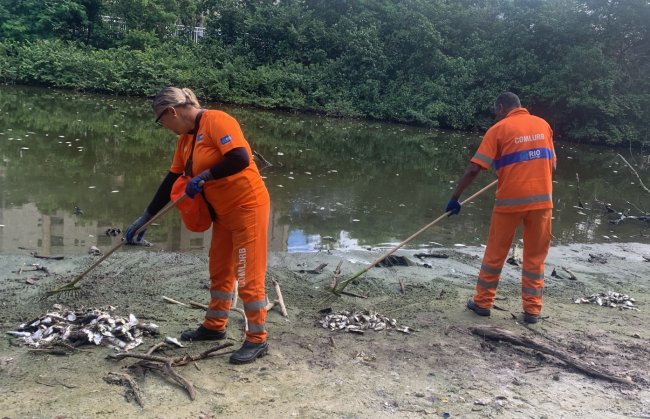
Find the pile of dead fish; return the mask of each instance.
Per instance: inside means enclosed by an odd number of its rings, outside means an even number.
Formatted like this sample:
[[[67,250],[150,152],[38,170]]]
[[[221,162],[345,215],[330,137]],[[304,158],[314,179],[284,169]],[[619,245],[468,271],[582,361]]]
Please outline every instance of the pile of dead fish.
[[[105,345],[119,350],[128,351],[142,344],[142,337],[146,335],[157,335],[160,327],[152,323],[142,323],[132,314],[125,318],[114,314],[115,307],[110,306],[101,309],[93,308],[74,310],[69,310],[58,304],[54,304],[51,311],[29,322],[22,324],[15,330],[6,333],[22,340],[29,346],[35,348],[61,343],[75,347],[84,344]]]
[[[335,331],[340,330],[358,334],[363,334],[367,330],[380,331],[388,329],[392,329],[407,334],[409,334],[415,330],[407,326],[398,326],[396,320],[380,314],[366,311],[345,311],[324,313],[320,321],[321,327]]]
[[[593,294],[588,297],[583,297],[577,298],[574,302],[577,304],[596,304],[600,306],[611,307],[622,309],[639,310],[635,306],[635,299],[626,294],[609,291],[606,293],[601,293]]]

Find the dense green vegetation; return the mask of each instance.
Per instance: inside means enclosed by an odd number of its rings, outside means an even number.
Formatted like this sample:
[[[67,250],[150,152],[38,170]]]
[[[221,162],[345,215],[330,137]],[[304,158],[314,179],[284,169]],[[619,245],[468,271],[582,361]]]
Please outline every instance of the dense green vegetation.
[[[570,140],[613,144],[648,143],[650,112],[650,1],[641,0],[213,0],[0,0],[0,78],[6,82],[148,96],[167,84],[192,87],[202,98],[272,108],[314,111],[335,115],[358,116],[462,130],[484,129],[491,123],[491,102],[503,89],[517,92],[527,108],[550,121],[557,135]],[[206,26],[206,36],[196,43],[176,30],[175,24]],[[116,23],[101,18],[107,15],[121,18]]]

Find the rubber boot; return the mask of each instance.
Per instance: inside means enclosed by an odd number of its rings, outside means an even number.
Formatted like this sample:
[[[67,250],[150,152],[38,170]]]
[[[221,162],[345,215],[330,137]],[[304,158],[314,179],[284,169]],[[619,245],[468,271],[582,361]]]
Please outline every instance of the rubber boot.
[[[524,312],[524,318],[523,316],[524,323],[531,324],[537,323],[539,318],[539,315],[535,315]]]
[[[264,356],[268,351],[268,343],[265,342],[261,343],[253,343],[245,340],[241,348],[231,355],[229,362],[233,364],[244,364],[248,363],[253,362],[256,358]]]
[[[202,324],[195,330],[189,330],[182,333],[180,339],[183,341],[190,341],[213,340],[223,340],[226,336],[226,331],[224,330],[220,331],[207,329]]]
[[[467,302],[467,307],[478,315],[481,316],[490,316],[491,312],[490,309],[482,308],[478,307],[474,302],[472,297]]]

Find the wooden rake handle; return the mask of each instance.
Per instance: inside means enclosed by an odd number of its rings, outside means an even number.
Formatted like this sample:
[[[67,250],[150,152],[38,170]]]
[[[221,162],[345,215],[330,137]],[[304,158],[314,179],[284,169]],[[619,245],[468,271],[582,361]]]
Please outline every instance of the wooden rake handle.
[[[70,287],[73,286],[86,275],[94,269],[102,262],[106,259],[113,253],[127,243],[123,238],[121,241],[117,243],[110,249],[99,259],[78,276],[70,283],[65,286]],[[140,232],[156,221],[168,212],[179,203],[186,199],[188,196],[184,194],[174,201],[169,203],[160,211],[134,233],[134,237]]]
[[[421,228],[406,239],[378,258],[369,265],[361,272],[354,277],[357,277],[366,272],[383,260],[394,253],[419,235],[423,232],[443,219],[451,215],[451,211],[448,211],[443,214],[431,222]],[[497,179],[461,202],[461,206],[473,200],[498,183]]]

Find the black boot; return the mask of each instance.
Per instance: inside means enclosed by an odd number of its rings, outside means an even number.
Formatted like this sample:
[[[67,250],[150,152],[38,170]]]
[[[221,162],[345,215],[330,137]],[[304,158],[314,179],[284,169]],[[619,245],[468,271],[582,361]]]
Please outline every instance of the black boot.
[[[531,324],[537,323],[539,318],[539,315],[535,315],[524,312],[524,316],[523,317],[524,323]]]
[[[247,341],[245,341],[241,348],[231,355],[229,362],[233,364],[242,364],[249,363],[255,360],[256,358],[264,356],[268,351],[268,343],[254,343]]]
[[[483,308],[479,307],[474,303],[473,298],[470,298],[467,302],[467,308],[468,308],[473,311],[478,315],[481,316],[490,316],[491,312],[490,309]]]
[[[180,339],[183,341],[189,341],[212,340],[223,340],[226,336],[226,330],[220,331],[212,330],[205,328],[202,324],[195,330],[189,330],[182,333]]]

